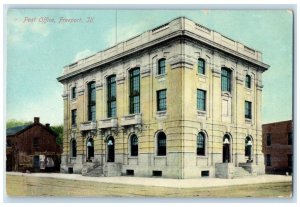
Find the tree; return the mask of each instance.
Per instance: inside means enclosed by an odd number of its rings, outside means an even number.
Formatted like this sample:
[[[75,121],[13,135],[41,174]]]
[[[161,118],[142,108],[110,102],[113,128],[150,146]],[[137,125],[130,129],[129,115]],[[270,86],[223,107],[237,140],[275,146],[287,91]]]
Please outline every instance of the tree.
[[[6,127],[7,129],[10,128],[18,126],[27,125],[29,125],[33,123],[32,121],[27,121],[12,119],[8,120],[6,123]]]
[[[58,125],[54,126],[51,126],[51,129],[58,135],[56,141],[57,144],[61,146],[62,146],[63,140],[63,125]]]

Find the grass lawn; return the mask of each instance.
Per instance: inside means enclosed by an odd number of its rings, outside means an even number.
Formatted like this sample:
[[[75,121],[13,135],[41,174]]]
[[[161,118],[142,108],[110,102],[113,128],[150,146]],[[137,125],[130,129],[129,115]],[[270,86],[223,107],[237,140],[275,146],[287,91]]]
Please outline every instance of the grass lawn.
[[[84,196],[103,197],[165,197],[173,198],[188,197],[219,198],[221,197],[238,198],[254,197],[259,198],[276,198],[280,197],[289,198],[292,192],[292,182],[272,183],[237,186],[200,188],[182,188],[154,187],[135,185],[116,184],[87,181],[61,179],[36,177],[27,176],[7,175],[6,183],[7,193],[10,196],[73,196],[80,197]]]

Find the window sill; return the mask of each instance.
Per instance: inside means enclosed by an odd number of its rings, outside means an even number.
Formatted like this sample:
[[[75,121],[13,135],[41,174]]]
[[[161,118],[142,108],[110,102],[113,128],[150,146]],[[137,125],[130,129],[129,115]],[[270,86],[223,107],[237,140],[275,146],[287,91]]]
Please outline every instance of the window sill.
[[[197,155],[196,158],[199,159],[207,159],[209,157],[206,155]]]
[[[74,160],[78,157],[70,157],[71,160]]]
[[[252,119],[246,118],[245,119],[245,123],[247,124],[251,124],[252,123]]]
[[[77,98],[71,98],[71,102],[73,102],[77,101]]]
[[[165,74],[156,74],[155,78],[159,78],[166,77],[167,73],[163,73]]]
[[[203,78],[206,79],[207,77],[207,75],[205,74],[201,74],[197,73],[197,75],[199,78]]]
[[[168,157],[165,155],[161,156],[157,155],[155,155],[154,158],[157,159],[162,159]]]
[[[206,116],[206,111],[198,110],[197,111],[197,115],[200,116]]]
[[[130,155],[129,154],[128,159],[138,159],[138,156],[132,156]]]

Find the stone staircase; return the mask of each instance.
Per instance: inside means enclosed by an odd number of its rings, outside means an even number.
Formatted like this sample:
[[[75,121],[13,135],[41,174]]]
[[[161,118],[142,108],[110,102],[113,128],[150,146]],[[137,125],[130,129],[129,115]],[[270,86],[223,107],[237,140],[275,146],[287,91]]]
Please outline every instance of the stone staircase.
[[[235,167],[233,176],[234,178],[241,177],[251,176],[251,174],[246,170],[242,167]]]
[[[83,166],[81,173],[84,176],[97,177],[104,176],[103,173],[103,166],[100,165],[96,163],[85,163]]]

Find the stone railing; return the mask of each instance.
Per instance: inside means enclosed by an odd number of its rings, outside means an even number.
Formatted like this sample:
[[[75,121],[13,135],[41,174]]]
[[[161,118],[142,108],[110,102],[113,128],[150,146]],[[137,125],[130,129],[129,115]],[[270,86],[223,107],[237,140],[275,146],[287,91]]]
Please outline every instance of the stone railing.
[[[84,122],[80,124],[80,131],[82,131],[95,130],[96,128],[96,122],[90,121],[86,122]]]
[[[110,128],[116,128],[118,124],[117,119],[118,118],[108,118],[100,120],[98,122],[98,127],[99,129]]]
[[[138,125],[142,124],[142,118],[141,114],[130,114],[132,115],[127,115],[123,117],[122,116],[121,122],[121,126],[134,125]]]

